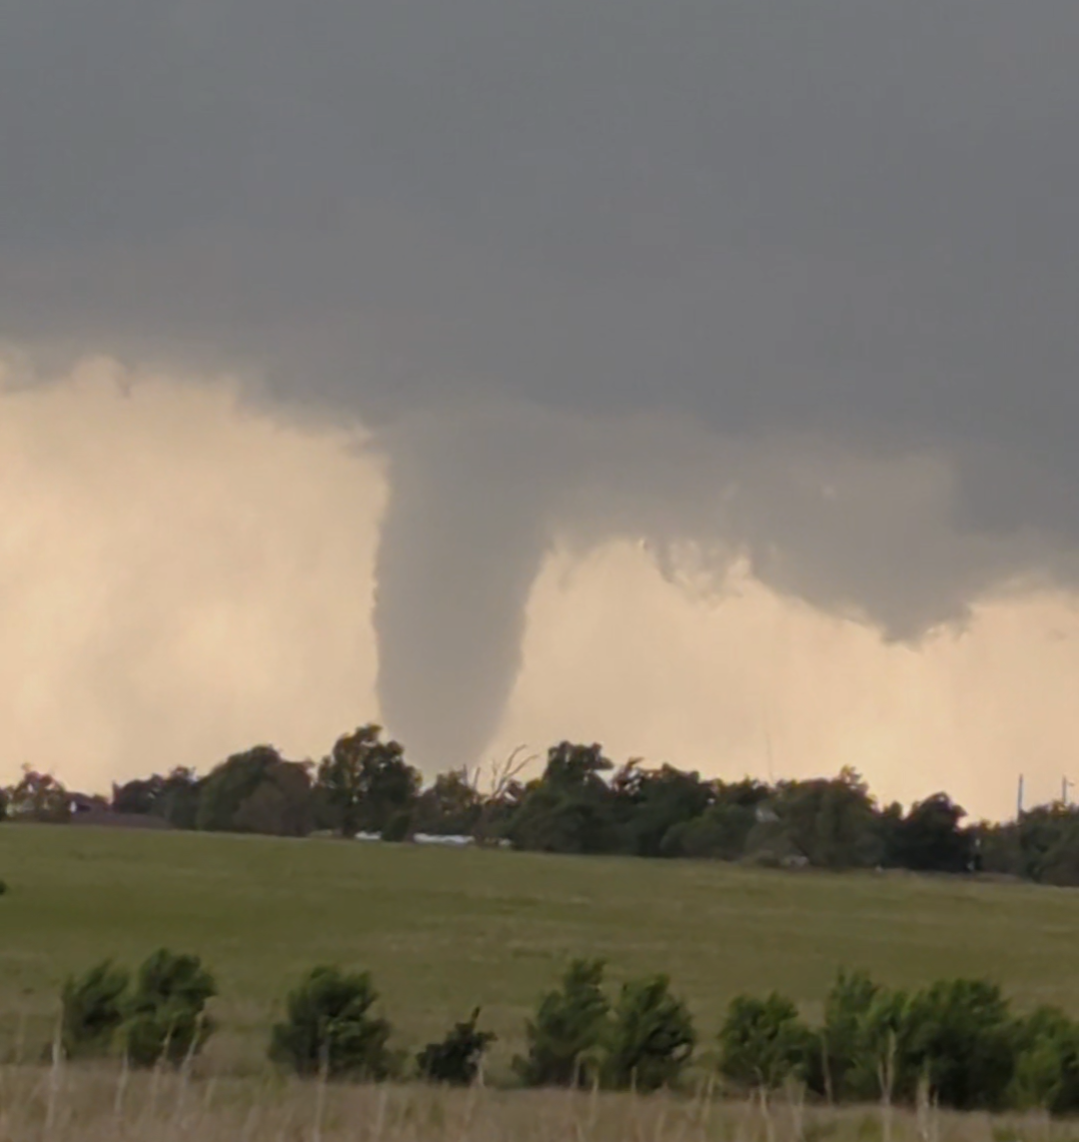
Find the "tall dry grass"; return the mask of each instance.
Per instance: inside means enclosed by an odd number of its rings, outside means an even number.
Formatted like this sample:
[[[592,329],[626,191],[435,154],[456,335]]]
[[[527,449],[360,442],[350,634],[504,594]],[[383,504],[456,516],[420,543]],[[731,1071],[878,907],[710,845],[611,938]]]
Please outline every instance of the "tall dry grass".
[[[879,1107],[832,1109],[805,1106],[796,1095],[738,1102],[720,1100],[705,1086],[694,1096],[643,1096],[554,1091],[442,1090],[415,1085],[360,1086],[288,1081],[269,1075],[257,1079],[170,1072],[132,1073],[115,1066],[69,1065],[56,1061],[51,1066],[0,1066],[0,1142],[372,1142],[828,1142],[1068,1142],[1079,1137],[1079,1127],[1038,1116],[1007,1118],[942,1113],[923,1100],[915,1112]]]

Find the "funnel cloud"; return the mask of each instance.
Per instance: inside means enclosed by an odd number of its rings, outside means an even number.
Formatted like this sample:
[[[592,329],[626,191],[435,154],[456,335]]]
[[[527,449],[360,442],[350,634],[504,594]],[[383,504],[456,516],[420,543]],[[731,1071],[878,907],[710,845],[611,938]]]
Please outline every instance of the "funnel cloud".
[[[774,590],[913,642],[999,592],[1076,586],[1079,254],[1079,154],[1072,143],[1079,118],[1079,11],[1072,1],[956,0],[948,5],[857,0],[762,6],[749,0],[596,1],[420,0],[408,4],[292,3],[287,0],[107,0],[79,9],[55,0],[14,0],[0,19],[0,340],[49,368],[99,352],[180,375],[221,370],[248,378],[247,396],[286,420],[365,426],[386,461],[390,489],[379,546],[375,611],[382,718],[431,765],[475,759],[494,731],[519,669],[528,598],[545,557],[557,544],[582,554],[615,537],[646,541],[667,576],[694,591],[717,591],[736,559]]]
[[[378,699],[387,725],[407,731],[409,747],[430,769],[474,765],[493,736],[519,672],[527,602],[550,542],[541,480],[533,479],[515,453],[516,439],[501,432],[499,423],[427,424],[392,438],[388,473],[389,495],[377,553],[374,627],[379,646]]]

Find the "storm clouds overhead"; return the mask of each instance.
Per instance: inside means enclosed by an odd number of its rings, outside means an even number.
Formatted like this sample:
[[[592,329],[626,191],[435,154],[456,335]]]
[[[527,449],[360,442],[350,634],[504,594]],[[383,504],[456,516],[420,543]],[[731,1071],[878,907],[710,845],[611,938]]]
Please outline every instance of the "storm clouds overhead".
[[[364,431],[386,474],[386,503],[373,575],[379,706],[426,765],[474,760],[496,734],[523,663],[528,599],[553,552],[584,558],[606,543],[644,543],[668,579],[707,598],[737,564],[772,591],[914,645],[943,624],[964,624],[979,601],[1076,586],[1079,545],[1079,219],[1079,10],[1073,0],[827,1],[763,5],[755,0],[550,0],[409,0],[393,3],[173,0],[9,1],[0,14],[0,341],[37,361],[35,377],[97,353],[182,378],[226,372],[245,379],[244,401],[286,425]]]

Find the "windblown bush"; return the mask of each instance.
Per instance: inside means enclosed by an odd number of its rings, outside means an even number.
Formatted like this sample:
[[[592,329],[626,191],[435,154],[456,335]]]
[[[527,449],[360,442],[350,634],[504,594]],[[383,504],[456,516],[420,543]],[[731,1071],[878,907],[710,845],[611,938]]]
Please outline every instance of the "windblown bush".
[[[981,980],[946,980],[913,994],[881,988],[860,972],[850,975],[841,972],[829,995],[819,1039],[820,1072],[810,1065],[811,1086],[842,1101],[873,1099],[913,1101],[920,1083],[926,1083],[932,1097],[942,1105],[957,1109],[995,1109],[1006,1105],[1022,1036],[997,986]],[[1051,1095],[1053,1067],[1059,1062],[1052,1051],[1037,1053],[1040,1025],[1032,1024],[1027,1034],[1030,1056],[1024,1081],[1025,1096],[1035,1103]],[[1061,1063],[1058,1068],[1063,1075],[1067,1066]]]
[[[1043,1109],[1055,1114],[1067,1114],[1079,1111],[1079,1026],[1058,1009],[1043,1006],[1017,1024],[1015,1068],[1007,1099],[1008,1105],[1020,1110]]]
[[[776,992],[764,999],[743,995],[732,1000],[720,1034],[721,1059],[720,1066],[722,1074],[737,1086],[746,1089],[775,1089],[792,1080],[804,1080],[816,1047],[815,1037],[800,1020],[794,1003]]]
[[[137,973],[134,990],[126,1004],[123,1033],[127,1057],[133,1065],[146,1067],[165,1062],[176,1065],[200,1051],[214,1030],[214,1023],[205,1013],[206,1002],[217,993],[213,978],[195,955],[175,954],[166,949],[159,949],[142,964]]]
[[[825,1001],[824,1022],[819,1034],[819,1049],[809,1061],[808,1079],[812,1088],[832,1101],[872,1097],[874,1092],[867,1089],[866,1069],[863,1065],[868,1014],[881,990],[866,973],[840,970]]]
[[[125,1009],[125,996],[129,983],[129,973],[124,969],[113,965],[111,961],[104,961],[77,978],[69,977],[62,989],[61,1046],[66,1058],[106,1054],[111,1046],[117,1032],[124,1021]]]
[[[911,1067],[908,1043],[912,1025],[909,1018],[910,996],[904,991],[879,988],[859,1020],[856,1051],[845,1077],[844,1098],[852,1100],[873,1100],[914,1099],[919,1076]]]
[[[476,1079],[484,1053],[497,1037],[492,1033],[477,1030],[480,1009],[476,1007],[469,1021],[458,1022],[442,1041],[429,1043],[417,1056],[417,1068],[421,1077],[427,1081],[459,1086],[470,1086]]]
[[[911,1083],[924,1076],[939,1104],[956,1109],[996,1109],[1003,1105],[1004,1097],[1015,1070],[1017,1038],[1016,1025],[998,986],[983,980],[957,979],[938,982],[911,998],[906,1015],[908,1026],[902,1045],[902,1088],[909,1093]]]
[[[318,966],[288,995],[286,1020],[273,1027],[270,1049],[270,1058],[302,1075],[324,1074],[328,1078],[350,1077],[378,1081],[389,1077],[393,1069],[393,1061],[387,1045],[392,1030],[389,1022],[370,1013],[378,997],[369,973],[343,973],[335,966]]]
[[[692,1053],[696,1039],[691,1017],[684,1003],[670,993],[668,976],[657,975],[625,983],[613,1012],[613,1018],[607,1039],[603,1070],[604,1084],[617,1089],[633,1088],[647,1092],[674,1084]]]
[[[542,996],[534,1018],[526,1026],[527,1054],[514,1059],[513,1067],[526,1084],[532,1086],[555,1086],[588,1085],[597,1074],[598,1054],[608,1024],[609,1002],[601,987],[605,965],[602,960],[578,960],[572,962],[564,975],[561,987]]]

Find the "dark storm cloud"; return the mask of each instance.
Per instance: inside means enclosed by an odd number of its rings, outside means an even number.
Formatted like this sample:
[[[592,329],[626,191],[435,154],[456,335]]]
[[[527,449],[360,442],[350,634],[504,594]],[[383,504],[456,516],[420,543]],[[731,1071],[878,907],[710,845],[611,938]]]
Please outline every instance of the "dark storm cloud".
[[[279,397],[383,424],[396,480],[383,555],[383,660],[430,676],[396,687],[439,690],[461,630],[491,629],[478,677],[514,663],[527,584],[551,534],[590,520],[596,538],[621,528],[678,531],[750,547],[772,582],[831,605],[850,605],[904,635],[959,611],[972,594],[1021,571],[1068,572],[1077,498],[1079,203],[1079,12],[1073,0],[1016,0],[615,1],[419,0],[390,3],[180,0],[176,2],[9,0],[0,16],[0,338],[259,366]],[[934,455],[949,468],[940,502],[896,531],[868,505],[850,514],[804,498],[804,469],[786,481],[761,464],[747,442],[802,432],[865,456]],[[642,465],[615,444],[587,445],[610,460],[600,471],[569,452],[555,471],[543,461],[562,415],[635,416],[682,417],[724,454],[688,461],[680,445]],[[517,409],[496,422],[458,420],[451,436],[406,426],[418,408],[466,409],[477,401]],[[735,455],[754,518],[715,512],[716,478],[736,480]],[[456,536],[497,555],[482,568],[455,548]],[[653,474],[628,509],[621,492],[641,470]],[[391,616],[411,615],[395,651],[387,652]],[[509,456],[534,478],[505,484]]]

